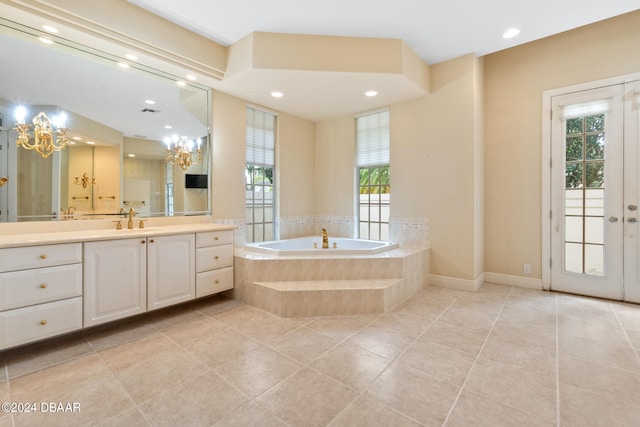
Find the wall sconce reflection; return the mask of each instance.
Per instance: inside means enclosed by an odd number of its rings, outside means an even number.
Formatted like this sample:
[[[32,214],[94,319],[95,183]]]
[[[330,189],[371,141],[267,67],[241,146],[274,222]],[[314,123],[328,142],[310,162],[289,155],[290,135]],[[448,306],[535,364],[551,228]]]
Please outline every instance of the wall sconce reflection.
[[[62,113],[53,121],[42,111],[34,117],[31,124],[26,123],[25,119],[27,112],[25,108],[21,106],[16,109],[16,117],[17,123],[14,129],[18,132],[17,145],[29,150],[34,150],[40,154],[43,158],[49,157],[53,152],[61,150],[68,146],[70,141],[65,137],[68,130],[65,126],[66,115]],[[31,125],[33,128],[32,135],[30,132]],[[53,126],[57,129],[54,131]]]
[[[165,160],[170,163],[179,165],[185,172],[190,166],[198,164],[202,160],[201,153],[201,147],[202,139],[197,139],[196,141],[190,140],[185,136],[179,138],[176,134],[171,138],[168,137],[163,140],[167,145],[167,156]],[[197,144],[197,150],[193,152],[194,144]],[[196,155],[195,160],[192,154]]]
[[[90,185],[96,185],[96,180],[94,176],[90,178],[86,172],[84,173],[83,173],[82,177],[74,177],[74,182],[76,185],[80,185],[84,188],[86,188]]]

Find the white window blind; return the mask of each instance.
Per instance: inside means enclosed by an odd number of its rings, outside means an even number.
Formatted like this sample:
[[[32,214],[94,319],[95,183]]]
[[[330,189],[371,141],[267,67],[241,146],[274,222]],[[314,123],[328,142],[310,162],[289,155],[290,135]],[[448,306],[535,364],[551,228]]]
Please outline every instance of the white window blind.
[[[273,114],[250,107],[246,107],[246,164],[265,166],[274,166],[275,162],[275,138],[276,116]]]
[[[576,104],[568,105],[563,107],[563,117],[564,119],[580,117],[588,115],[595,115],[603,113],[607,113],[609,109],[610,99],[604,99],[600,100]]]
[[[382,165],[388,165],[390,161],[389,150],[389,111],[385,110],[367,114],[356,117],[357,141],[357,167],[364,167]]]

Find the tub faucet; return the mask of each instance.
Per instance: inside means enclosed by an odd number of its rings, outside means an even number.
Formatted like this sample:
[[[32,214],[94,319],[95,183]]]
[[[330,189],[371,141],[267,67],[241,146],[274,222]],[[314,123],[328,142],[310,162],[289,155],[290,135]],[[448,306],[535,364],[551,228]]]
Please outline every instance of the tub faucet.
[[[326,229],[327,228],[322,228],[322,248],[325,249],[329,249],[328,236]]]

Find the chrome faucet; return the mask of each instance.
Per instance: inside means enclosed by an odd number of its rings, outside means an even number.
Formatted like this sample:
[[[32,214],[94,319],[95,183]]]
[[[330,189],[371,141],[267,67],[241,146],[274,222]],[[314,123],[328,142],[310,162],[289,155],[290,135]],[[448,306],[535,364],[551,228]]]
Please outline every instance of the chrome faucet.
[[[324,228],[322,228],[322,248],[324,249],[328,249],[329,247],[327,230]]]
[[[135,214],[135,212],[133,208],[130,208],[128,216],[128,223],[127,228],[129,229],[133,229],[133,217]]]

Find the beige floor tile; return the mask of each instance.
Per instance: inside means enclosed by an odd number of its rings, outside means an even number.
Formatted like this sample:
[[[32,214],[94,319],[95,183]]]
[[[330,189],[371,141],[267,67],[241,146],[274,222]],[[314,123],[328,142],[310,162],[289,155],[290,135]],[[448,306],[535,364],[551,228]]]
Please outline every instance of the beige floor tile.
[[[257,396],[300,369],[302,365],[283,354],[277,352],[265,346],[260,346],[248,352],[240,354],[236,357],[217,367],[215,371],[224,379],[245,393],[252,397]]]
[[[465,390],[474,391],[486,395],[499,402],[536,415],[544,420],[555,421],[557,400],[556,394],[557,386],[557,378],[555,369],[548,369],[532,367],[525,369],[517,364],[503,363],[491,360],[478,359],[472,368],[465,386]]]
[[[324,355],[310,364],[309,366],[320,371],[358,391],[362,390],[380,375],[390,364],[391,360],[378,355],[356,346],[347,343],[343,343],[334,348]]]
[[[238,328],[239,331],[248,324],[277,318],[279,317],[275,315],[249,305],[244,305],[239,307],[224,311],[212,317],[233,328]]]
[[[71,425],[88,425],[97,424],[114,416],[115,415],[133,408],[134,404],[121,385],[111,373],[101,373],[93,376],[85,381],[69,383],[65,387],[51,390],[51,397],[47,399],[41,399],[33,398],[40,406],[42,402],[66,405],[70,404],[71,410],[76,404],[78,409],[67,412],[40,411],[33,413],[16,414],[15,419],[16,426]]]
[[[221,334],[229,330],[228,326],[212,317],[205,317],[207,318],[198,319],[163,331],[164,334],[172,340],[182,346],[187,347],[200,340],[209,338],[218,334]]]
[[[526,427],[530,426],[549,427],[556,426],[555,422],[539,419],[534,415],[500,403],[486,396],[470,391],[463,391],[447,421],[446,427],[466,427],[470,426],[479,427]]]
[[[403,355],[397,361],[398,365],[407,366],[417,369],[441,380],[446,381],[455,385],[462,386],[476,357],[475,355],[433,342],[417,341],[411,345]]]
[[[586,361],[570,356],[564,355],[560,355],[559,360],[559,380],[561,384],[567,384],[613,399],[634,404],[640,404],[640,374],[622,370],[610,366],[598,364]]]
[[[244,324],[239,324],[234,327],[235,330],[243,334],[262,342],[266,342],[290,332],[300,327],[297,323],[291,321],[283,318],[275,317],[272,318],[268,317],[257,321],[249,321]]]
[[[505,302],[511,292],[512,288],[513,287],[509,286],[485,282],[475,294],[478,298],[488,299],[494,302],[502,303]]]
[[[432,321],[442,314],[451,302],[441,304],[436,301],[427,300],[427,301],[415,299],[411,299],[392,309],[391,312],[399,313],[423,318]]]
[[[520,342],[516,342],[497,337],[492,334],[487,339],[479,358],[485,360],[490,360],[511,365],[525,369],[556,370],[556,358],[557,352],[555,347],[546,347]]]
[[[213,296],[197,300],[192,303],[192,307],[198,311],[206,315],[211,316],[221,313],[225,311],[245,305],[240,299],[231,299],[221,295],[213,295]]]
[[[256,401],[290,425],[297,426],[325,426],[334,418],[352,401],[357,397],[357,392],[338,382],[312,369],[303,369],[257,398]]]
[[[421,334],[434,322],[435,315],[433,319],[409,315],[397,312],[390,312],[381,316],[374,321],[372,325],[395,330],[406,334],[413,337],[416,337]]]
[[[411,343],[413,339],[410,335],[394,330],[374,325],[370,325],[349,338],[347,342],[389,359],[394,359],[404,352]]]
[[[314,330],[337,340],[341,341],[352,335],[366,326],[379,316],[374,315],[359,315],[355,316],[331,316],[319,318],[307,324],[307,328]]]
[[[72,359],[57,365],[34,372],[11,380],[10,385],[11,401],[17,402],[36,401],[45,401],[50,400],[53,396],[62,392],[68,388],[89,380],[94,376],[110,374],[107,366],[99,356],[94,353],[81,357]]]
[[[261,345],[256,341],[231,329],[217,331],[216,333],[185,345],[184,348],[201,362],[211,368],[215,368],[231,360],[233,360],[257,348]]]
[[[488,334],[492,327],[496,319],[496,316],[464,310],[456,308],[448,308],[437,321],[445,322],[457,326],[471,330],[478,333]]]
[[[366,392],[375,399],[411,418],[428,425],[442,425],[458,393],[459,387],[433,377],[423,372],[413,368],[394,365],[385,371],[381,376],[368,387]]]
[[[418,338],[418,341],[433,342],[460,350],[474,355],[478,354],[488,335],[488,333],[479,332],[445,322],[438,321],[428,328],[422,336]]]
[[[79,334],[74,334],[70,336],[44,341],[29,345],[9,350],[5,353],[5,362],[7,366],[9,378],[13,378],[51,366],[69,360],[69,359],[93,353],[94,351],[84,337]]]
[[[504,304],[501,302],[495,302],[490,299],[482,297],[478,297],[477,294],[468,293],[461,296],[454,301],[450,306],[452,308],[468,311],[479,314],[489,316],[493,318],[497,317],[500,313]]]
[[[109,368],[116,372],[144,361],[150,356],[159,352],[173,350],[179,348],[178,345],[161,333],[153,333],[155,334],[145,336],[137,340],[124,343],[98,352],[103,361],[109,366]]]
[[[184,350],[177,348],[147,355],[145,359],[115,372],[116,377],[130,395],[134,402],[138,404],[160,393],[164,390],[191,380],[206,372],[207,368]]]
[[[636,426],[640,425],[640,406],[607,398],[571,385],[561,384],[560,389],[560,424],[564,427],[585,427]]]
[[[332,338],[304,327],[295,330],[287,334],[270,341],[268,345],[296,360],[301,363],[306,364],[317,358],[336,345],[338,341]]]
[[[408,417],[387,407],[366,394],[363,394],[344,410],[330,425],[332,427],[368,427],[373,426],[414,427],[418,427],[424,425]]]
[[[193,308],[191,304],[182,304],[177,306],[169,307],[154,311],[145,316],[148,323],[158,330],[163,330],[188,322],[199,319],[205,316],[205,314]]]
[[[617,338],[591,339],[568,333],[560,333],[558,346],[560,354],[570,355],[585,360],[600,364],[607,365],[621,369],[636,372],[640,372],[640,361],[636,353],[628,340]]]
[[[96,327],[84,331],[84,335],[95,351],[99,351],[138,338],[155,333],[157,331],[148,321],[148,319],[144,317],[137,317],[133,320],[123,321]]]
[[[153,426],[209,426],[231,413],[249,401],[249,397],[245,395],[214,373],[209,373],[179,386],[172,388],[140,405],[140,410]]]
[[[95,426],[97,427],[147,427],[151,426],[151,425],[140,412],[138,408],[134,408],[127,411],[107,420],[100,423]]]
[[[14,427],[13,419],[11,414],[7,414],[0,416],[0,427]]]
[[[213,425],[216,427],[247,427],[251,426],[260,427],[287,427],[287,424],[272,414],[260,405],[253,401],[252,401],[238,409],[218,422]]]

